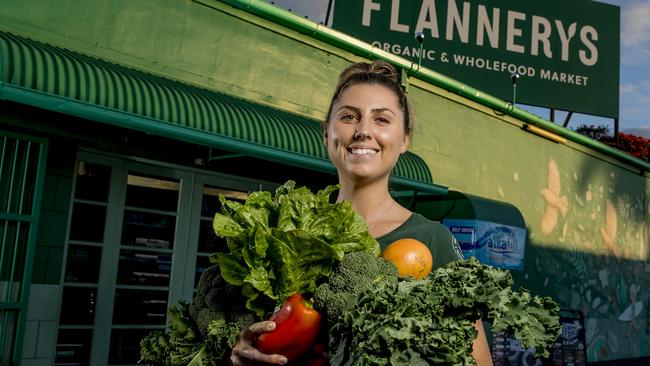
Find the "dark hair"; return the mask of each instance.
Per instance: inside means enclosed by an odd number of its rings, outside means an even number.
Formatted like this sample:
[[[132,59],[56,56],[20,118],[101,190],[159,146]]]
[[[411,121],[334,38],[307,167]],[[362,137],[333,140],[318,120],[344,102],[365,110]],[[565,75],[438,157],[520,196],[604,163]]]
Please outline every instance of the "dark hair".
[[[344,90],[351,86],[361,84],[375,84],[383,86],[394,92],[397,97],[404,116],[404,130],[407,135],[411,135],[413,128],[413,123],[410,116],[410,109],[407,97],[400,85],[400,77],[398,71],[389,63],[383,60],[379,60],[371,63],[360,62],[351,65],[341,72],[337,86],[331,100],[327,116],[323,127],[326,128],[331,117],[331,111],[334,104]]]

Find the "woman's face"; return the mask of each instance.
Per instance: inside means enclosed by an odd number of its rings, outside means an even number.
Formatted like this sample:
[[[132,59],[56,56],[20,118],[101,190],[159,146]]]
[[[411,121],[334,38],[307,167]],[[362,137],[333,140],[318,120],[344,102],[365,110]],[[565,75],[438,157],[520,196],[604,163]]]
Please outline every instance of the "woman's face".
[[[342,92],[332,108],[324,139],[331,160],[337,168],[340,177],[361,182],[368,182],[387,177],[399,158],[400,154],[407,151],[409,138],[405,132],[403,112],[395,93],[386,87],[376,84],[358,84],[349,87]]]

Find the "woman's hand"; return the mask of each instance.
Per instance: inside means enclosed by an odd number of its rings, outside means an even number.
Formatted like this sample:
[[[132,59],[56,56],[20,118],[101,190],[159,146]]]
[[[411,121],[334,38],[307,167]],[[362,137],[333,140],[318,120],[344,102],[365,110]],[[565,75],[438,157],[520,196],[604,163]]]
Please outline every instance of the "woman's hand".
[[[231,365],[236,366],[268,364],[283,365],[287,363],[287,357],[277,354],[265,354],[259,351],[254,345],[256,338],[263,333],[273,331],[276,325],[274,321],[263,321],[254,324],[242,331],[238,337],[237,342],[233,348],[229,360]]]

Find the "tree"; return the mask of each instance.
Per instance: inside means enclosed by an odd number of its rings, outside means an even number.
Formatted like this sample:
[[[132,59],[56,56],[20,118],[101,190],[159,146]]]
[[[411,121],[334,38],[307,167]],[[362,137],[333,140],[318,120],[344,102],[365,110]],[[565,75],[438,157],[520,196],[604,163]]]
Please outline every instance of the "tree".
[[[610,130],[608,126],[604,125],[592,125],[582,124],[573,130],[594,140],[604,142],[608,142],[613,140],[613,138],[610,134]]]
[[[649,151],[650,139],[635,135],[620,132],[619,135],[618,148],[624,151],[628,152],[632,155],[644,161],[648,161],[649,155]]]
[[[650,144],[650,140],[641,136],[619,132],[618,137],[618,141],[615,141],[614,137],[610,135],[609,127],[605,125],[591,125],[583,124],[574,129],[574,131],[595,140],[602,142],[626,152],[642,160],[647,161],[650,159],[649,148]]]

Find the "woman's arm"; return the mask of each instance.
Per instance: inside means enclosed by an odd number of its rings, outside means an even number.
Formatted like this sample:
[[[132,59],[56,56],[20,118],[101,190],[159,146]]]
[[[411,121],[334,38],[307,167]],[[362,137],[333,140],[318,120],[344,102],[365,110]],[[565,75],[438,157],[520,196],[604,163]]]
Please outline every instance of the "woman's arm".
[[[478,332],[477,338],[473,341],[473,348],[472,355],[476,362],[478,366],[493,366],[491,355],[483,325],[481,320],[479,320],[474,323],[474,327]]]

